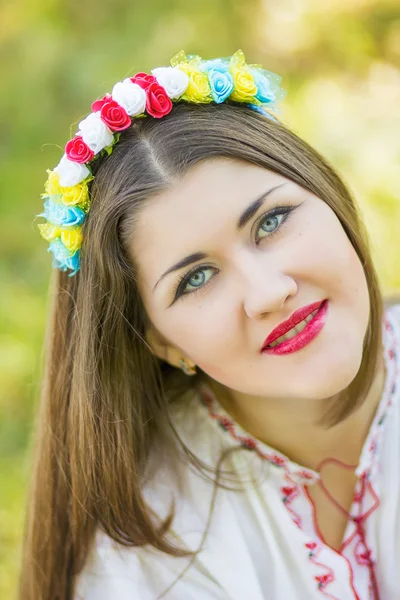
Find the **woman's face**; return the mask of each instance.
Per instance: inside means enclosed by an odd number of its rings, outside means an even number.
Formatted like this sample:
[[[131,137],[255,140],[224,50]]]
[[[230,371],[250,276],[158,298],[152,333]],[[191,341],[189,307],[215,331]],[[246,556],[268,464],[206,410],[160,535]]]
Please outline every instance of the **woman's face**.
[[[247,162],[219,158],[198,163],[187,175],[155,198],[141,211],[131,250],[138,265],[139,289],[152,324],[148,338],[156,355],[178,367],[180,358],[198,366],[215,382],[236,393],[276,399],[321,399],[337,394],[350,384],[359,370],[369,315],[369,297],[363,268],[336,215],[324,201],[285,177]],[[301,307],[328,299],[328,310],[325,324],[318,336],[300,350],[281,356],[261,353],[261,348],[270,331]],[[263,196],[265,201],[238,227],[240,217],[251,203]],[[205,254],[175,271],[168,272],[174,265],[197,253]]]

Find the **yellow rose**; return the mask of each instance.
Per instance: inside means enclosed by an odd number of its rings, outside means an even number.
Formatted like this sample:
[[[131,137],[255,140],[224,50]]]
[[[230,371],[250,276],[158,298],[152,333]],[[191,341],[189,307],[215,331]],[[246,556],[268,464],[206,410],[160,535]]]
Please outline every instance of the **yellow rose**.
[[[61,230],[61,240],[66,248],[70,251],[73,252],[80,248],[83,240],[82,227],[79,227],[73,230]]]
[[[56,238],[60,236],[61,232],[60,228],[58,226],[51,224],[47,222],[48,223],[42,224],[38,224],[39,232],[40,230],[40,235],[48,242],[50,242]]]
[[[80,183],[73,186],[61,188],[62,196],[62,202],[67,205],[72,206],[79,205],[83,210],[87,211],[90,207],[90,203],[87,183],[84,181]]]
[[[191,102],[198,103],[207,103],[212,101],[211,92],[207,74],[189,64],[180,64],[179,67],[182,71],[186,73],[189,79],[189,82],[185,92],[181,99]]]
[[[46,195],[50,196],[54,195],[61,194],[61,187],[59,183],[59,175],[57,172],[53,171],[47,170],[48,176],[48,178],[45,184],[45,189]]]
[[[237,67],[231,69],[231,76],[232,74],[234,88],[229,98],[234,101],[241,102],[254,102],[254,98],[257,93],[257,87],[255,83],[253,75],[249,72],[247,68],[235,68]]]
[[[64,187],[59,185],[59,174],[54,171],[47,170],[48,178],[45,184],[45,194],[42,194],[42,197],[57,195],[61,195],[61,201],[66,205],[72,206],[79,205],[86,213],[90,207],[90,201],[87,183],[92,180],[94,176],[91,176],[78,184],[73,186]]]

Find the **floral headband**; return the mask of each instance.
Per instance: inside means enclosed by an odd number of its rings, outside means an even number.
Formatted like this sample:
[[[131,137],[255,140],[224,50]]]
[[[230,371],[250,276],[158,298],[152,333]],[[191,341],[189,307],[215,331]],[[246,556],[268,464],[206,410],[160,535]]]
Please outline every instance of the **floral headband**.
[[[150,74],[140,72],[115,84],[112,91],[92,104],[92,113],[79,123],[79,129],[74,138],[67,142],[64,154],[59,163],[52,171],[47,170],[48,177],[45,186],[45,193],[40,196],[44,199],[44,212],[36,216],[46,217],[47,223],[37,225],[41,235],[49,244],[48,250],[53,254],[53,266],[63,271],[71,270],[70,277],[80,269],[80,257],[83,238],[82,226],[90,207],[90,201],[88,185],[94,178],[90,165],[101,156],[110,155],[120,136],[120,132],[130,127],[136,118],[148,116],[161,119],[172,110],[173,103],[182,101],[199,104],[214,103],[219,104],[226,101],[244,103],[268,117],[277,120],[263,108],[276,109],[276,105],[287,93],[280,88],[281,77],[264,69],[259,65],[247,65],[243,51],[239,50],[230,57],[205,60],[195,54],[187,56],[182,50],[172,58],[168,67],[159,67],[152,70]]]

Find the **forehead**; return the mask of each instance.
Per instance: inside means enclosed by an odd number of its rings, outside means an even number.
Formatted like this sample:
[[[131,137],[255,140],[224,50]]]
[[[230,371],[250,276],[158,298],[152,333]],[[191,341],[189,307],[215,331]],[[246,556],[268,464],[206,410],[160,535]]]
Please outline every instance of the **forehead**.
[[[182,242],[195,231],[206,225],[208,231],[212,230],[213,224],[222,223],[228,218],[235,222],[241,209],[245,207],[260,194],[277,184],[288,181],[285,177],[263,168],[246,162],[224,158],[217,158],[207,160],[197,164],[167,189],[148,201],[140,211],[136,222],[138,226],[135,235],[134,246],[138,251],[147,246],[148,236],[155,233],[162,238],[177,235]]]
[[[197,164],[189,170],[187,174],[173,183],[169,188],[148,201],[140,211],[136,221],[135,234],[132,243],[132,249],[140,274],[146,273],[148,279],[153,280],[175,262],[187,254],[197,251],[207,251],[207,245],[213,244],[227,227],[234,233],[237,219],[244,208],[258,196],[275,185],[288,181],[285,177],[251,163],[224,158],[218,158],[207,160]]]

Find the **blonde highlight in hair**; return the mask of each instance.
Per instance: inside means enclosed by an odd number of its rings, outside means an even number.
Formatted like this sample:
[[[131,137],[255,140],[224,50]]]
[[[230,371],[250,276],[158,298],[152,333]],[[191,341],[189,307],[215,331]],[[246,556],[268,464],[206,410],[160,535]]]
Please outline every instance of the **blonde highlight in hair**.
[[[172,556],[192,556],[196,554],[176,546],[166,538],[174,517],[174,506],[164,522],[156,524],[157,517],[146,503],[143,494],[150,452],[157,449],[177,460],[184,458],[218,487],[225,487],[220,478],[220,466],[228,453],[222,454],[215,469],[210,469],[187,448],[175,430],[170,412],[172,402],[190,393],[204,375],[201,370],[191,378],[155,357],[146,342],[145,335],[149,321],[136,284],[137,268],[128,252],[141,208],[201,161],[220,156],[246,161],[280,174],[313,193],[329,205],[340,221],[363,266],[370,296],[370,318],[365,338],[362,363],[355,379],[328,407],[321,424],[329,428],[344,419],[361,405],[370,390],[381,349],[381,325],[383,317],[383,301],[371,255],[367,234],[356,205],[345,185],[325,159],[286,127],[244,106],[230,105],[190,105],[181,103],[162,119],[138,118],[131,128],[123,132],[111,155],[98,163],[91,189],[91,209],[84,225],[81,270],[73,277],[54,269],[51,294],[52,304],[45,341],[45,366],[34,446],[31,487],[28,497],[19,598],[23,600],[72,600],[75,576],[82,570],[98,526],[117,542],[126,546],[149,545]]]

